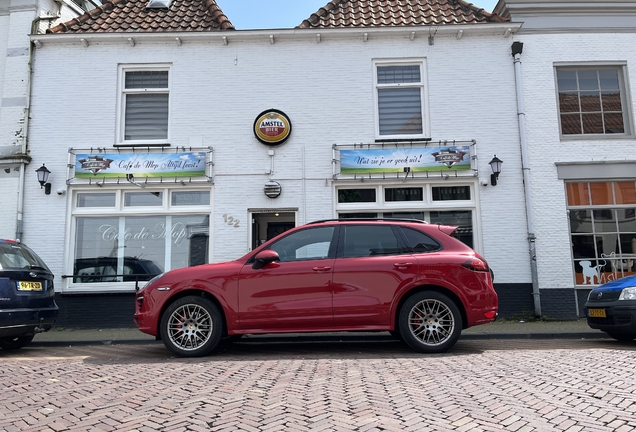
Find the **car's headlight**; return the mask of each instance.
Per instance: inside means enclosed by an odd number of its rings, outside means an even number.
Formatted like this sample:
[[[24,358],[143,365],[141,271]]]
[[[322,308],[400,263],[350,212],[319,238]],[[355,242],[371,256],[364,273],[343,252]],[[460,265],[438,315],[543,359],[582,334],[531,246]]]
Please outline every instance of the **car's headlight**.
[[[593,291],[593,290],[589,292],[588,295],[587,300],[590,301]]]
[[[623,289],[619,297],[619,300],[636,300],[636,287],[629,287]]]

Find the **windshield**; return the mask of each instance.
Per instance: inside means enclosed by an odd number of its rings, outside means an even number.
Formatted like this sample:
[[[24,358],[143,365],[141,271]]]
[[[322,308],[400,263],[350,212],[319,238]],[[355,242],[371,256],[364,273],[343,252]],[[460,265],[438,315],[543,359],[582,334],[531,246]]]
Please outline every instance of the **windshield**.
[[[42,268],[48,271],[50,271],[46,265],[35,253],[25,246],[17,243],[0,242],[0,270],[13,269],[23,269]]]

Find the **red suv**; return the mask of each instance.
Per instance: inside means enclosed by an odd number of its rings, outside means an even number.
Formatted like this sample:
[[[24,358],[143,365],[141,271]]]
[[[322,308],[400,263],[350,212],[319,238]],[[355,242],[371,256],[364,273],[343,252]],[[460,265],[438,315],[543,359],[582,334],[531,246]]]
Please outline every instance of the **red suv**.
[[[410,220],[358,220],[347,219],[315,222],[289,230],[235,261],[179,269],[158,275],[137,292],[134,320],[140,330],[161,339],[169,350],[180,357],[203,356],[215,350],[223,338],[237,338],[245,334],[297,332],[369,331],[388,331],[402,339],[415,350],[426,353],[443,352],[454,346],[464,328],[495,321],[499,299],[493,288],[490,269],[483,257],[451,235],[456,228]]]

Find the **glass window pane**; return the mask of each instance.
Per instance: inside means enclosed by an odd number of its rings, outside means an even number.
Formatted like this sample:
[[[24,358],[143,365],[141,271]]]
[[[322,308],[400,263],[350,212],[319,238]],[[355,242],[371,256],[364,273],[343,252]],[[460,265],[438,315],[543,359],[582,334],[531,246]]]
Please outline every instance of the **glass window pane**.
[[[582,112],[601,112],[601,105],[600,94],[597,92],[580,92],[580,103]]]
[[[576,259],[595,259],[596,255],[596,252],[594,243],[594,239],[592,235],[572,235],[572,241],[573,257]]]
[[[168,71],[130,71],[125,73],[125,88],[128,89],[155,88],[168,88]]]
[[[423,201],[423,188],[385,188],[385,201],[389,202],[402,201]]]
[[[398,66],[377,66],[378,83],[381,84],[406,83],[417,83],[421,82],[420,65],[402,65]]]
[[[572,112],[580,112],[579,97],[577,92],[569,93],[559,92],[559,97],[560,111],[561,113]]]
[[[119,252],[119,248],[124,248],[123,238],[120,244],[119,225],[119,217],[105,217],[85,218],[81,217],[76,219],[76,228],[74,245],[75,251],[74,275],[78,275],[78,277],[74,277],[73,281],[77,283],[91,283],[102,282],[102,277],[105,276],[112,278],[112,274],[116,274],[116,269],[111,268],[103,269],[101,264],[97,262],[97,258],[117,258]]]
[[[626,233],[636,233],[636,208],[629,208],[627,209],[617,209],[616,212],[619,232]]]
[[[345,226],[344,253],[343,257],[359,257],[379,255],[395,255],[400,253],[397,239],[391,227],[378,225],[377,226],[356,225],[352,226]]]
[[[168,221],[171,225],[169,229],[171,242],[171,261],[171,269],[181,268],[191,266],[199,265],[208,263],[209,249],[209,215],[191,215],[189,216],[173,216],[168,218]]]
[[[401,228],[406,238],[407,247],[409,248],[409,252],[414,253],[422,253],[440,250],[441,246],[438,242],[427,235],[421,232],[414,229],[408,228]]]
[[[574,91],[578,90],[576,75],[576,71],[570,70],[557,70],[557,83],[559,91]]]
[[[614,203],[613,195],[612,190],[612,182],[598,182],[596,183],[590,183],[590,188],[592,200],[592,205],[610,205]]]
[[[147,206],[162,206],[163,202],[163,192],[130,192],[125,194],[124,204],[126,207]]]
[[[567,183],[566,186],[568,202],[568,206],[575,206],[588,205],[590,204],[590,200],[588,187],[588,183]]]
[[[582,91],[589,90],[599,90],[599,85],[598,78],[596,70],[578,70],[579,89]]]
[[[599,233],[608,232],[617,232],[617,228],[615,216],[615,211],[608,209],[604,209],[602,210],[594,210],[592,211],[594,222],[594,228],[595,232]]]
[[[376,189],[338,189],[338,203],[347,203],[370,202],[376,202]]]
[[[599,114],[582,114],[581,116],[583,127],[583,134],[602,134],[604,131],[603,118],[603,114],[597,113]]]
[[[430,213],[430,223],[454,226],[458,227],[453,234],[453,236],[472,248],[473,246],[473,236],[472,211],[435,211]]]
[[[624,133],[625,131],[623,120],[623,115],[620,113],[616,113],[612,114],[604,114],[605,134],[615,133]]]
[[[187,206],[206,205],[210,205],[210,191],[189,191],[187,192],[172,192],[171,197],[171,206]]]
[[[468,186],[455,186],[453,187],[433,187],[432,190],[433,197],[433,201],[439,201],[462,200],[471,200],[470,187]]]
[[[617,112],[622,112],[622,104],[620,94],[619,92],[606,92],[608,91],[602,93],[602,107],[604,112],[610,111]]]
[[[391,89],[378,89],[378,100],[379,122],[380,135],[392,135],[423,134],[421,92],[420,88],[391,88]]]
[[[151,94],[128,94],[125,98],[125,130],[124,135],[126,140],[135,140],[166,139],[167,137],[169,110],[169,95],[164,93],[158,94],[153,93]]]
[[[618,182],[614,183],[615,187],[616,201],[617,204],[636,204],[636,182],[631,181],[629,182]]]
[[[77,207],[87,208],[92,207],[115,207],[116,203],[116,193],[77,193]]]
[[[618,70],[604,69],[599,70],[600,85],[601,89],[606,90],[619,90]]]
[[[137,265],[141,259],[152,262],[154,267],[163,268],[165,262],[166,246],[166,237],[170,238],[165,216],[135,216],[135,217],[124,217],[125,232],[125,255],[136,259],[134,270],[146,273],[147,270]]]
[[[286,236],[272,244],[270,249],[276,251],[279,255],[281,262],[310,259],[323,259],[328,258],[328,254],[332,237],[333,237],[334,227],[321,227],[317,228],[310,228],[295,232]]]
[[[576,113],[578,114],[573,114],[561,115],[561,124],[562,134],[566,135],[575,134],[582,134],[582,127],[580,114]]]
[[[569,212],[571,233],[592,233],[593,231],[591,210],[570,210]]]

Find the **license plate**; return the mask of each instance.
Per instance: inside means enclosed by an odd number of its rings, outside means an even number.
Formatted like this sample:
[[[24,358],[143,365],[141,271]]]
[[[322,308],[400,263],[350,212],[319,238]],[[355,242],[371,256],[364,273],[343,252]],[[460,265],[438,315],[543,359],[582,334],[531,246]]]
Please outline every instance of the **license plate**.
[[[43,287],[41,282],[32,282],[20,281],[18,285],[18,290],[23,291],[42,291]]]
[[[606,310],[604,309],[588,309],[588,316],[591,317],[602,318],[606,318]]]

